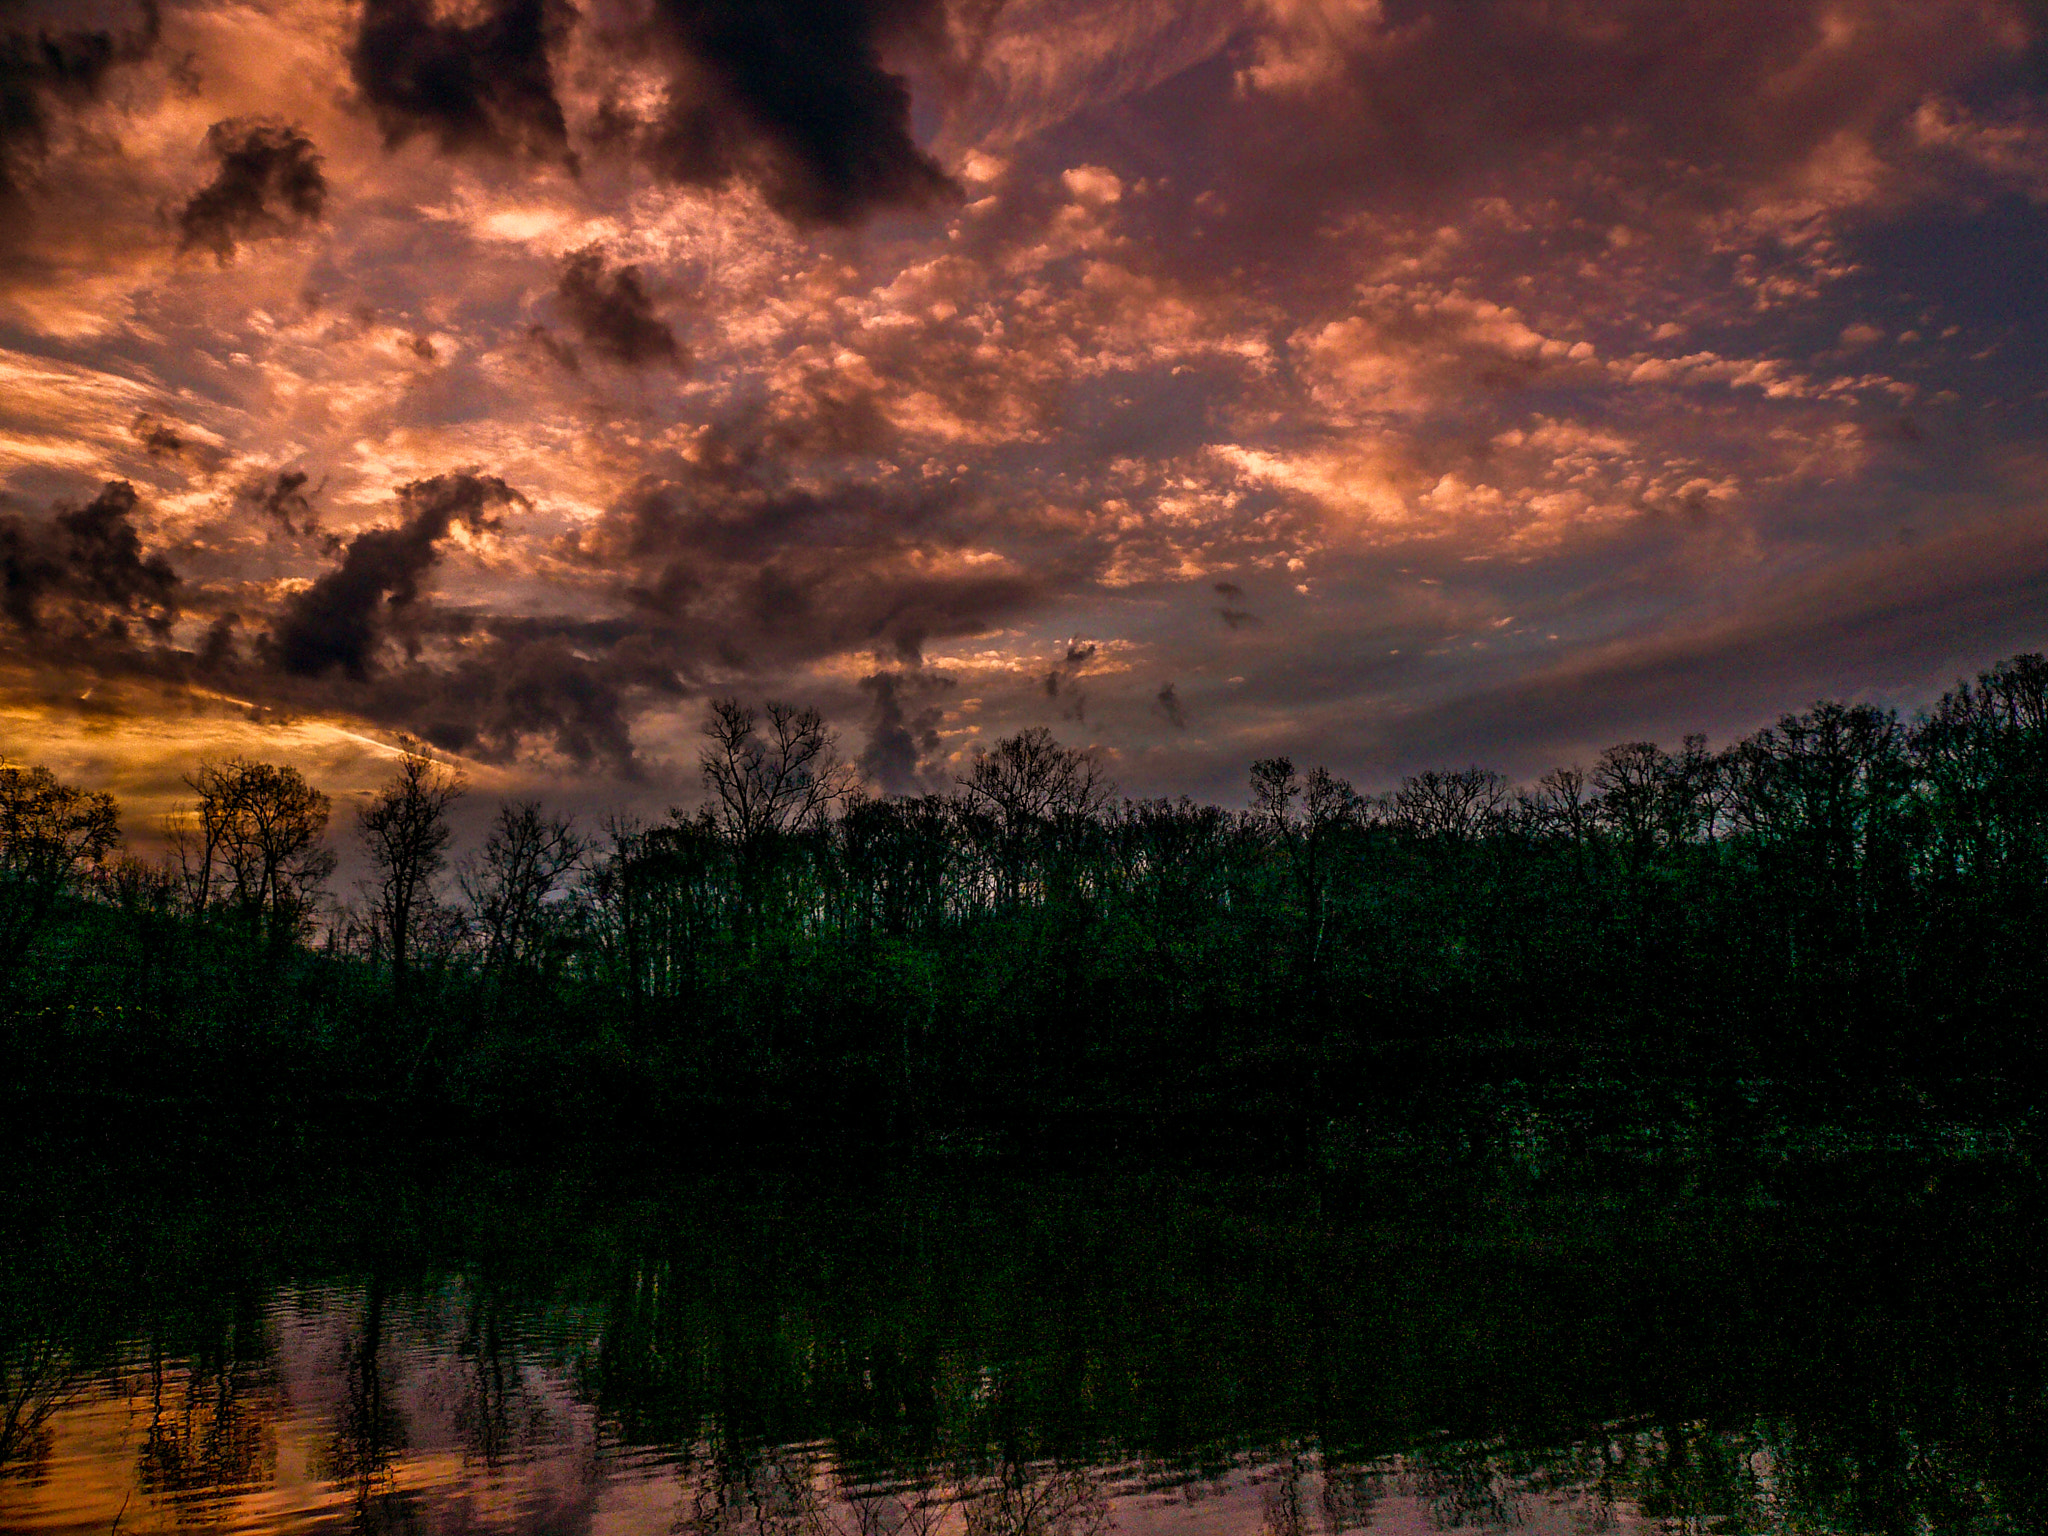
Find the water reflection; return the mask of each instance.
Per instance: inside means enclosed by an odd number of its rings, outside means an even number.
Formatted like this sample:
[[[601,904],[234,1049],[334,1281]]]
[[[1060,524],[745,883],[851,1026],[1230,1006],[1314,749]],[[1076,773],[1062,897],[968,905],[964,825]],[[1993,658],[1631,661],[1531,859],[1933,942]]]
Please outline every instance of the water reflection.
[[[1339,1220],[1320,1197],[1276,1185],[902,1183],[853,1195],[723,1184],[635,1196],[598,1179],[541,1181],[483,1171],[407,1185],[402,1216],[344,1193],[361,1181],[288,1171],[260,1199],[113,1194],[133,1169],[66,1169],[10,1191],[0,1299],[0,1530],[21,1531],[661,1532],[687,1536],[1333,1536],[1352,1531],[2016,1532],[2048,1529],[2039,1469],[2048,1446],[2048,1345],[2032,1178],[2010,1169],[1960,1182],[1953,1206],[1902,1177],[1899,1196],[1750,1185],[1704,1201],[1663,1188],[1448,1192],[1433,1211],[1363,1197]]]
[[[275,1379],[261,1358],[246,1358],[232,1330],[213,1348],[188,1359],[167,1358],[162,1341],[152,1341],[140,1380],[122,1388],[125,1395],[147,1401],[135,1484],[139,1492],[179,1508],[183,1524],[206,1525],[235,1495],[266,1487],[275,1479],[277,1458],[276,1424],[283,1411]]]
[[[407,1530],[416,1525],[414,1501],[398,1485],[393,1468],[407,1444],[405,1417],[393,1401],[384,1357],[386,1296],[382,1283],[373,1279],[364,1298],[359,1322],[350,1327],[339,1345],[343,1399],[321,1463],[322,1476],[349,1497],[353,1529],[362,1531]]]
[[[0,1366],[0,1394],[4,1394],[5,1417],[0,1419],[0,1479],[33,1480],[46,1475],[52,1440],[49,1420],[79,1383],[79,1375],[67,1351],[53,1339],[31,1336],[10,1340],[9,1356]]]

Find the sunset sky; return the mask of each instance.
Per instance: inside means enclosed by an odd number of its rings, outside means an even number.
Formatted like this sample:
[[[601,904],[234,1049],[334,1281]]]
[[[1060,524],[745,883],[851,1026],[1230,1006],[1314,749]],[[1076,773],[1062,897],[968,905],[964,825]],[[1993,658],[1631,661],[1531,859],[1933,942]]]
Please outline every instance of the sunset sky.
[[[704,701],[723,693],[817,704],[878,792],[946,787],[977,745],[1029,724],[1101,750],[1124,791],[1242,801],[1245,764],[1282,751],[1381,789],[1415,767],[1478,762],[1526,777],[1624,739],[1738,734],[1824,695],[1916,708],[1996,657],[2048,645],[2048,10],[2021,0],[171,0],[0,1],[0,749],[123,793],[135,825],[206,752],[291,760],[339,795],[376,777],[398,732],[417,733],[491,785],[592,808],[690,803]]]

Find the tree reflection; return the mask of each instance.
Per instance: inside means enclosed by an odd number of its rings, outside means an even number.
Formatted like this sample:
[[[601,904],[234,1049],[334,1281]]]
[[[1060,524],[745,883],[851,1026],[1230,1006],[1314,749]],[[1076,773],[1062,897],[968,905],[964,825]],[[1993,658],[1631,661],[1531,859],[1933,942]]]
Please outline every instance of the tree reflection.
[[[528,1391],[516,1348],[507,1335],[501,1299],[494,1295],[472,1296],[466,1309],[464,1331],[454,1350],[464,1365],[463,1388],[454,1410],[455,1426],[463,1438],[466,1459],[489,1470],[495,1470],[542,1429],[547,1414],[540,1402]]]
[[[842,1487],[840,1492],[842,1520],[828,1518],[826,1523],[832,1536],[930,1536],[945,1516],[945,1503],[930,1490],[914,1488],[898,1490],[870,1487]]]
[[[0,1357],[0,1479],[40,1480],[46,1473],[51,1445],[49,1420],[77,1389],[79,1377],[68,1352],[51,1340],[32,1337],[11,1342]]]
[[[1262,1516],[1260,1536],[1309,1536],[1309,1525],[1303,1485],[1306,1473],[1303,1456],[1297,1448],[1266,1483],[1262,1492]]]
[[[382,1280],[372,1279],[367,1290],[360,1327],[345,1341],[343,1349],[344,1402],[326,1453],[326,1475],[336,1489],[348,1495],[351,1513],[350,1530],[360,1533],[409,1532],[422,1524],[412,1497],[397,1487],[394,1475],[396,1458],[406,1445],[406,1428],[400,1411],[391,1400],[384,1359],[386,1294]]]
[[[1109,1498],[1099,1474],[1084,1469],[1032,1466],[1004,1458],[993,1471],[961,1471],[948,1486],[911,1482],[895,1486],[849,1480],[815,1447],[760,1447],[747,1452],[728,1446],[716,1449],[693,1484],[686,1511],[673,1526],[677,1536],[933,1536],[953,1507],[959,1509],[966,1536],[1104,1536],[1116,1527]]]
[[[311,1449],[322,1529],[571,1529],[614,1498],[673,1511],[676,1536],[1107,1536],[1127,1478],[1150,1490],[1228,1488],[1231,1530],[1263,1536],[1331,1536],[1428,1517],[1445,1529],[1871,1533],[1947,1530],[2002,1536],[2048,1530],[2048,1434],[2032,1185],[2001,1215],[1997,1182],[1955,1174],[1967,1202],[1923,1187],[1843,1222],[1783,1180],[1775,1204],[1714,1207],[1720,1217],[1636,1232],[1677,1183],[1657,1176],[1642,1203],[1575,1215],[1567,1193],[1352,1224],[1264,1184],[1229,1202],[1148,1179],[1126,1200],[1104,1183],[989,1196],[962,1179],[831,1200],[777,1186],[739,1200],[694,1189],[669,1204],[525,1203],[525,1184],[435,1190],[342,1213],[376,1240],[321,1236],[319,1195],[255,1222],[239,1186],[205,1209],[185,1190],[137,1203],[115,1241],[41,1221],[0,1274],[0,1529],[48,1532],[80,1487],[136,1494],[123,1531],[273,1512],[245,1492],[292,1481],[298,1445]],[[314,1288],[320,1267],[382,1276],[322,1315],[307,1303],[273,1331],[264,1308]],[[232,1249],[235,1231],[302,1228],[306,1246]]]
[[[1383,1469],[1339,1460],[1326,1460],[1321,1468],[1319,1503],[1325,1527],[1333,1536],[1367,1527],[1373,1523],[1374,1511],[1380,1506],[1384,1476]]]
[[[1012,1462],[993,1477],[963,1485],[961,1495],[967,1536],[1098,1536],[1115,1528],[1115,1519],[1100,1477],[1086,1470],[1052,1468],[1037,1472]]]
[[[1526,1489],[1505,1472],[1488,1447],[1464,1455],[1457,1451],[1411,1460],[1395,1482],[1399,1492],[1424,1503],[1434,1529],[1519,1529],[1525,1522]]]
[[[2005,1486],[1958,1445],[1930,1443],[1902,1424],[1882,1424],[1881,1404],[1872,1404],[1869,1418],[1859,1429],[1766,1419],[1717,1429],[1700,1423],[1621,1426],[1571,1445],[1506,1451],[1497,1442],[1440,1445],[1409,1453],[1386,1467],[1326,1473],[1326,1488],[1352,1480],[1382,1482],[1425,1503],[1436,1528],[1501,1531],[1525,1528],[1539,1508],[1569,1509],[1574,1529],[1615,1530],[1625,1509],[1671,1533],[1800,1532],[1815,1536],[1897,1536],[1934,1530],[2013,1533],[2040,1529],[2025,1479]],[[1284,1495],[1268,1495],[1268,1530],[1286,1536],[1289,1528],[1269,1512],[1286,1506]]]
[[[716,1445],[699,1475],[693,1480],[687,1506],[674,1525],[677,1536],[817,1536],[824,1528],[815,1452],[806,1447],[759,1447],[725,1443]]]
[[[186,1518],[203,1518],[237,1494],[267,1485],[275,1479],[277,1459],[276,1422],[280,1409],[275,1379],[260,1360],[244,1359],[236,1347],[237,1333],[232,1329],[204,1353],[183,1361],[167,1360],[161,1341],[152,1348],[147,1372],[149,1415],[139,1456],[138,1485],[142,1493],[170,1499]]]

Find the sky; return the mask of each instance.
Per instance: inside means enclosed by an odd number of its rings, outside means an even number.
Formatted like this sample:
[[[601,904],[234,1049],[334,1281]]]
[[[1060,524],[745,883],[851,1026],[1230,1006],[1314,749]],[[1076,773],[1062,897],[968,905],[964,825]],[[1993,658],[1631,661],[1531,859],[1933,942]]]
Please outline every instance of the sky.
[[[704,708],[720,695],[816,705],[874,793],[946,789],[980,746],[1029,725],[1098,751],[1124,792],[1243,802],[1246,765],[1282,752],[1380,790],[1423,766],[1489,765],[1522,779],[1628,739],[1732,738],[1824,696],[1914,709],[1994,659],[2048,644],[2048,8],[2029,0],[167,0],[0,0],[0,750],[120,792],[135,819],[159,814],[203,755],[290,760],[339,796],[376,781],[403,735],[425,740],[486,788],[592,810],[692,804]]]

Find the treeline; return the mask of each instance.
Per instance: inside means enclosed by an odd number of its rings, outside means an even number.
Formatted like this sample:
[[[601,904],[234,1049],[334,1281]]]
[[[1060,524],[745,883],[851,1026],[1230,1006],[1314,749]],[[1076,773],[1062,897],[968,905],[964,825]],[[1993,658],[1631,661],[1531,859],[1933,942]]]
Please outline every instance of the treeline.
[[[375,873],[354,903],[327,903],[329,802],[290,768],[239,761],[202,767],[166,859],[121,856],[112,801],[34,769],[0,768],[8,1068],[31,1087],[333,1105],[425,1105],[686,1127],[731,1119],[881,1134],[1089,1124],[1202,1132],[1227,1125],[1317,1143],[1364,1128],[1448,1124],[1470,1111],[1555,1132],[1693,1115],[1924,1109],[2007,1115],[2028,1109],[2039,1076],[2048,912],[2048,660],[2029,654],[1998,665],[1911,723],[1872,707],[1824,703],[1722,749],[1628,743],[1519,789],[1485,769],[1420,773],[1379,797],[1279,757],[1251,765],[1248,809],[1118,798],[1096,759],[1030,729],[978,755],[952,793],[896,800],[863,796],[814,710],[717,702],[705,724],[702,810],[586,831],[530,802],[500,807],[485,843],[451,865],[448,813],[460,776],[414,751],[354,825]]]

